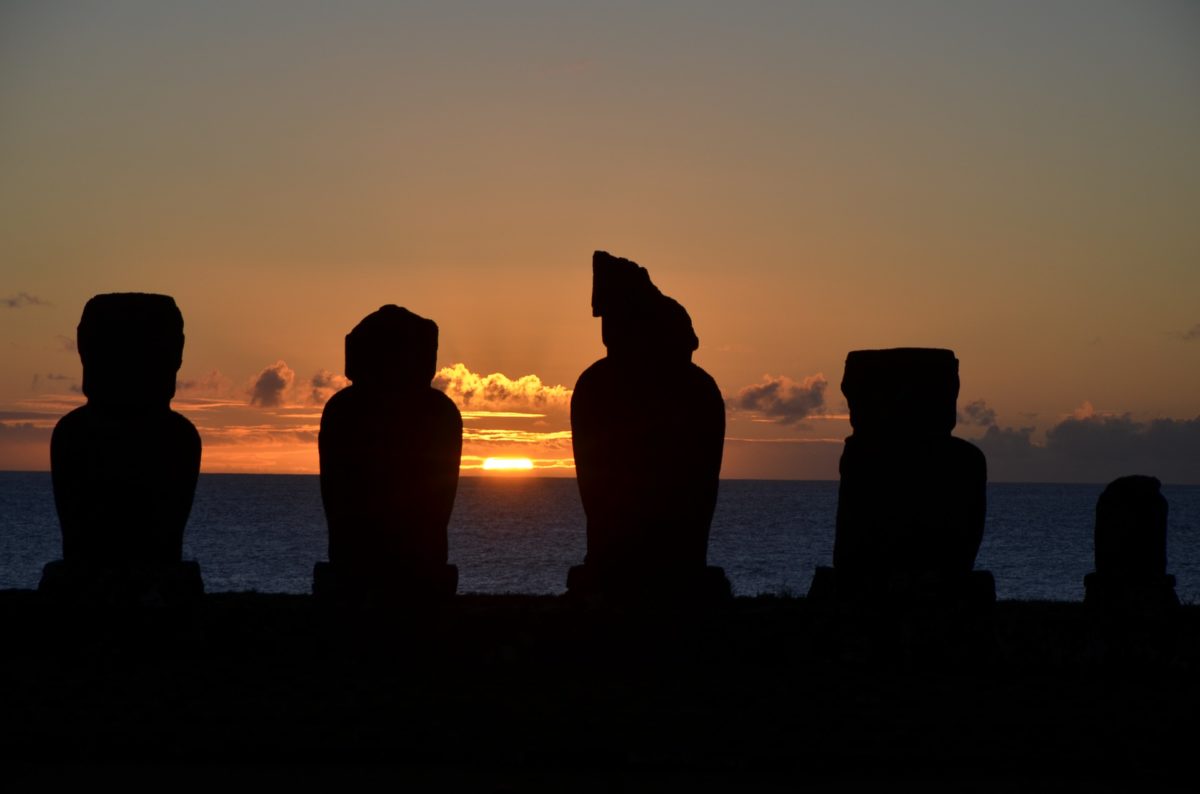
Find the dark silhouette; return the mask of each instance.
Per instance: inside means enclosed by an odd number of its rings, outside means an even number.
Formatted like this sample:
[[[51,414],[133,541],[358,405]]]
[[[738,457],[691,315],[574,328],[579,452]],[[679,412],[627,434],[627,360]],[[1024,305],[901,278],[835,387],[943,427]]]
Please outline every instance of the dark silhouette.
[[[1128,609],[1143,611],[1170,609],[1179,606],[1174,577],[1166,573],[1166,539],[1168,504],[1161,492],[1161,481],[1151,476],[1134,475],[1120,478],[1109,483],[1097,501],[1095,531],[1095,572],[1085,577],[1085,604],[1103,609]]]
[[[170,408],[184,344],[183,318],[172,297],[134,292],[97,295],[87,302],[77,332],[77,345],[83,365],[83,391],[88,403],[64,416],[55,427],[51,443],[52,481],[63,540],[63,562],[47,565],[40,588],[47,591],[88,590],[143,596],[148,592],[194,594],[202,588],[196,563],[181,564],[182,540],[198,477],[201,452],[200,436],[190,421]]]
[[[453,595],[457,585],[457,567],[447,564],[447,530],[458,482],[462,442],[462,417],[451,399],[430,385],[436,370],[438,325],[396,305],[386,305],[363,319],[346,337],[346,375],[353,384],[335,394],[324,407],[319,438],[321,490],[329,531],[329,565],[318,564],[314,574],[314,593],[351,601],[398,602]]]
[[[699,344],[686,309],[653,286],[647,271],[634,262],[597,251],[593,257],[593,316],[602,317],[602,338],[608,354],[581,373],[571,401],[571,419],[578,485],[587,519],[587,551],[585,564],[571,569],[567,586],[570,594],[658,592],[687,599],[729,596],[729,586],[721,569],[706,566],[707,542],[717,496],[725,427],[724,401],[716,384],[706,372],[690,361]]]
[[[959,386],[958,361],[951,350],[900,348],[850,352],[841,388],[848,401],[853,434],[847,439],[840,463],[840,485],[833,561],[838,596],[924,595],[934,599],[994,600],[994,583],[987,572],[971,572],[984,530],[986,494],[986,461],[979,448],[950,434],[956,423],[956,404]],[[819,568],[812,595],[832,589],[833,571]]]

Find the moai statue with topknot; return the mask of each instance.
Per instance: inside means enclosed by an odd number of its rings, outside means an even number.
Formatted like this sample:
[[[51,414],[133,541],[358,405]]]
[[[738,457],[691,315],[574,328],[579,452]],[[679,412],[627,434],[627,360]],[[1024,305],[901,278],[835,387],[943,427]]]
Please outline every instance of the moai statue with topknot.
[[[63,561],[46,566],[40,589],[57,593],[76,591],[99,596],[173,598],[197,594],[203,590],[196,563],[181,563],[183,533],[191,509],[200,466],[201,441],[190,420],[170,409],[184,345],[183,318],[171,296],[136,293],[99,294],[87,302],[77,330],[77,348],[83,364],[82,390],[88,401],[59,420],[51,440],[51,469],[56,506],[62,530]]]
[[[849,406],[852,435],[846,439],[840,463],[840,481],[832,571],[819,568],[810,596],[824,595],[831,591],[852,599],[878,600],[918,598],[934,602],[943,600],[994,601],[994,583],[987,572],[972,572],[983,535],[986,499],[986,462],[983,453],[971,443],[951,435],[957,419],[956,404],[959,388],[958,361],[952,350],[902,348],[854,351],[848,355],[841,387]]]
[[[321,492],[329,531],[329,563],[318,563],[314,575],[314,593],[364,605],[434,600],[455,594],[458,568],[447,564],[447,530],[457,488],[462,446],[461,413],[450,398],[430,385],[436,370],[438,325],[403,308],[389,304],[364,318],[345,338],[345,374],[352,384],[333,395],[323,410],[319,438]]]
[[[601,320],[602,339],[608,353],[579,376],[571,401],[571,420],[578,485],[587,519],[587,552],[584,564],[571,569],[567,586],[571,595],[652,595],[688,601],[728,598],[729,586],[722,569],[706,565],[708,536],[717,498],[725,428],[724,400],[713,378],[690,360],[699,343],[686,309],[655,287],[646,270],[635,263],[598,251],[593,256],[592,310]]]

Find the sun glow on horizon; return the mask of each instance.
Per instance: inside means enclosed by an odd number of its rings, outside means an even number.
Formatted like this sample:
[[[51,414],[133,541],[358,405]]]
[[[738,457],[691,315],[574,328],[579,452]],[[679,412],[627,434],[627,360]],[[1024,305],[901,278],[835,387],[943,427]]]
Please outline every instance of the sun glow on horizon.
[[[534,468],[532,459],[525,458],[487,457],[483,462],[482,469],[490,471],[528,471]]]

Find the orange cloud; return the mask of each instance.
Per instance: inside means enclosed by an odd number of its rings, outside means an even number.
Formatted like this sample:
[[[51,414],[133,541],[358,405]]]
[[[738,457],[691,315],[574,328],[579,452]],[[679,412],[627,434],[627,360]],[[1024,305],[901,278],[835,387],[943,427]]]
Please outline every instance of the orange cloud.
[[[538,411],[568,408],[572,390],[560,385],[551,386],[544,384],[538,376],[530,374],[513,379],[501,373],[483,375],[472,372],[464,363],[457,363],[438,371],[433,381],[433,386],[444,391],[462,409],[483,410],[510,412],[522,408]]]
[[[544,444],[554,447],[558,447],[570,442],[572,435],[570,430],[546,432],[527,431],[512,429],[485,429],[465,428],[463,434],[463,442],[475,442],[497,444],[511,443],[520,444]]]
[[[350,381],[344,376],[322,368],[310,378],[309,386],[310,386],[309,402],[314,405],[324,405],[333,394],[349,385]]]

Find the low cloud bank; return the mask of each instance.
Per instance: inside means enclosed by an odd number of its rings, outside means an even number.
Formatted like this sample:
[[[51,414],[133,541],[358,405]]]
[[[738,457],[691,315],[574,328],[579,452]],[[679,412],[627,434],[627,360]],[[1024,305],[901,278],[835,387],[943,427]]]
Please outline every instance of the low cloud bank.
[[[1044,444],[1033,442],[1034,427],[1002,427],[995,421],[995,414],[980,400],[963,409],[969,417],[979,416],[987,420],[974,422],[987,428],[985,434],[974,441],[988,457],[989,479],[998,481],[1105,482],[1130,474],[1149,474],[1169,483],[1200,483],[1200,416],[1193,419],[1158,419],[1137,422],[1131,415],[1101,415],[1086,407],[1047,430]],[[978,405],[973,415],[971,407]]]

